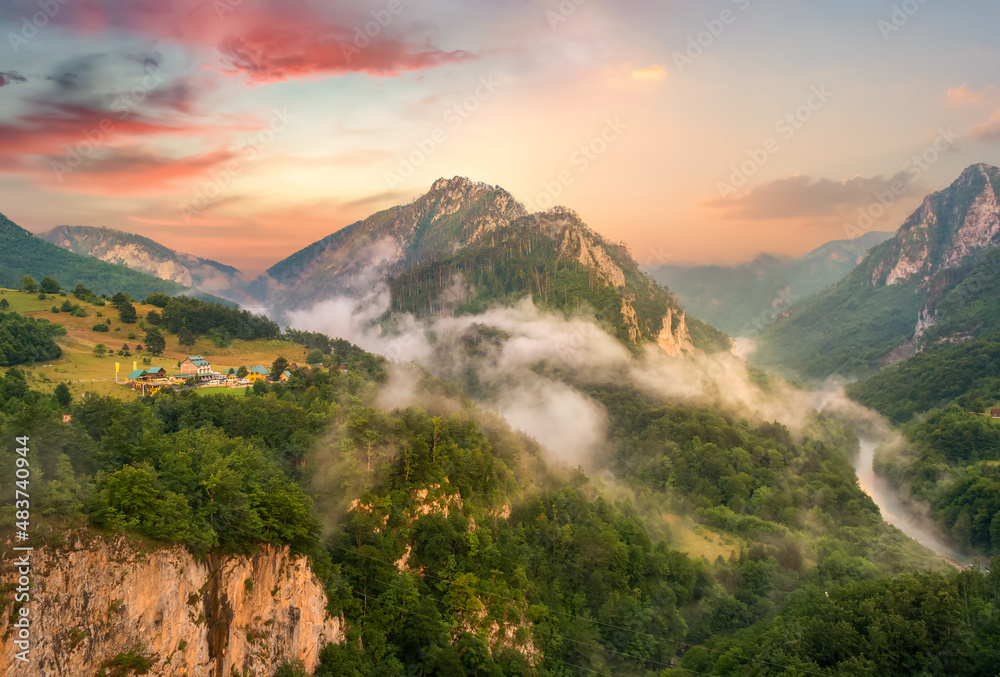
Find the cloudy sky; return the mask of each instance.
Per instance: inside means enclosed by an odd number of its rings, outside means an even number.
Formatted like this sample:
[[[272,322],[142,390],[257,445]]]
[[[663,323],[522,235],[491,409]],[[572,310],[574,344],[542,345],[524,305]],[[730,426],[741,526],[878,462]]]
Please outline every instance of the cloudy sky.
[[[379,209],[413,199],[439,178],[460,175],[505,187],[534,210],[565,203],[603,235],[627,242],[640,262],[736,262],[763,251],[799,254],[827,241],[875,229],[894,230],[926,193],[946,186],[970,163],[1000,164],[999,4],[991,0],[946,3],[941,0],[714,0],[707,2],[614,0],[0,0],[0,212],[35,233],[63,224],[106,226],[139,233],[176,248],[257,272],[307,244]]]

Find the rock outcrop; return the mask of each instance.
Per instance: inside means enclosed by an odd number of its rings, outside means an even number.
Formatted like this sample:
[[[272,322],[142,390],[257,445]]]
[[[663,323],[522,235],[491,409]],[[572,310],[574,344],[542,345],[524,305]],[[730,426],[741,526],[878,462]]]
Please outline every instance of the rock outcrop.
[[[148,675],[202,677],[270,677],[281,662],[301,660],[310,673],[315,667],[324,644],[344,640],[342,619],[328,616],[326,594],[305,558],[291,553],[288,548],[264,546],[255,554],[243,556],[212,556],[198,561],[182,546],[147,551],[121,535],[111,540],[83,535],[72,546],[40,548],[31,553],[31,648],[28,668],[14,657],[10,606],[0,616],[0,634],[4,639],[0,655],[3,677],[29,675],[71,677],[94,675],[117,658],[131,653],[150,661]],[[0,586],[16,581],[17,572],[6,566],[0,577]]]

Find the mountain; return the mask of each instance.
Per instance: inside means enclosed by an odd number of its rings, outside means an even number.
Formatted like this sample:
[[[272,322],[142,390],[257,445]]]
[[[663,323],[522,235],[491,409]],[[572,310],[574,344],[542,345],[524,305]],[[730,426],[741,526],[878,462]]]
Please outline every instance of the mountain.
[[[605,327],[634,349],[645,342],[656,342],[669,353],[728,350],[732,342],[723,333],[689,316],[675,298],[641,270],[623,245],[610,243],[588,227],[575,213],[561,207],[533,216],[505,190],[459,177],[435,182],[427,194],[408,205],[389,209],[348,227],[304,249],[271,268],[267,273],[287,290],[287,297],[301,308],[338,294],[367,295],[379,280],[386,280],[392,293],[387,319],[400,311],[422,316],[444,313],[475,314],[494,304],[510,305],[530,295],[539,306],[570,312],[587,306]]]
[[[760,333],[790,304],[813,295],[844,278],[863,258],[872,247],[893,236],[891,232],[873,231],[854,239],[829,242],[806,254],[795,258],[761,254],[750,262],[734,266],[697,266],[665,265],[648,269],[656,281],[670,289],[689,311],[729,334],[745,336]]]
[[[1000,328],[1000,250],[995,246],[1000,240],[1000,169],[984,164],[970,166],[950,187],[928,196],[891,239],[877,245],[841,283],[792,307],[771,329],[762,335],[753,358],[759,364],[787,369],[807,378],[821,379],[832,374],[855,377],[906,357],[935,343],[965,340],[984,331]]]
[[[60,282],[64,289],[71,289],[79,282],[99,294],[112,294],[118,291],[126,290],[136,298],[143,298],[153,292],[160,292],[170,295],[186,295],[207,300],[230,304],[224,300],[177,283],[132,270],[125,266],[106,263],[95,258],[68,251],[35,236],[0,214],[0,286],[11,288],[20,288],[23,275],[30,274],[38,280],[45,276],[53,277]]]
[[[94,257],[109,263],[124,265],[137,271],[235,301],[246,300],[247,281],[237,269],[214,261],[175,251],[146,237],[106,228],[63,225],[38,235],[41,239],[78,254]]]
[[[301,250],[270,268],[267,274],[279,283],[294,288],[296,302],[305,305],[328,298],[332,293],[366,292],[375,280],[401,272],[415,265],[448,255],[497,228],[527,215],[527,210],[503,189],[463,178],[437,181],[427,194],[404,206],[397,206],[377,213],[362,221],[352,224]]]

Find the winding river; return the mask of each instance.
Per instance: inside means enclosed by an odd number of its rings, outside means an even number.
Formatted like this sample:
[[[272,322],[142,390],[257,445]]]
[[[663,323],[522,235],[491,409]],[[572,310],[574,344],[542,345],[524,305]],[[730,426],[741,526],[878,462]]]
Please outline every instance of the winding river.
[[[971,564],[971,558],[957,551],[945,542],[922,520],[909,513],[896,490],[883,478],[876,475],[873,469],[873,458],[878,442],[874,439],[862,437],[860,441],[860,453],[854,464],[861,488],[871,497],[881,510],[884,520],[918,542],[955,565],[964,567]]]

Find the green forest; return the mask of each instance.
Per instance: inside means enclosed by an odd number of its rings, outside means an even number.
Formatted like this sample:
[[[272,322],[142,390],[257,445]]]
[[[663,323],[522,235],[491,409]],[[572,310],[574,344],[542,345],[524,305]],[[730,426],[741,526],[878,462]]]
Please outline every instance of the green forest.
[[[162,392],[130,403],[88,393],[77,400],[33,391],[18,368],[8,369],[0,382],[0,425],[7,436],[29,434],[39,456],[31,481],[39,480],[37,544],[61,542],[67,529],[84,525],[187,546],[193,553],[251,551],[262,543],[286,544],[307,556],[326,587],[331,613],[343,615],[349,629],[346,643],[326,645],[315,675],[537,675],[842,674],[892,675],[899,664],[985,675],[1000,669],[994,640],[999,616],[995,575],[983,572],[935,573],[928,553],[882,522],[874,504],[855,485],[849,459],[857,440],[838,423],[818,416],[801,438],[778,423],[755,423],[702,408],[662,404],[626,387],[591,388],[588,393],[608,409],[614,455],[606,470],[615,482],[547,463],[539,445],[475,406],[458,387],[425,375],[428,398],[453,401],[450,413],[377,407],[378,393],[388,374],[382,358],[328,341],[348,371],[300,369],[286,384],[257,384],[237,395]],[[710,560],[681,553],[664,520],[665,512],[686,513],[733,542],[733,555]],[[0,456],[0,471],[11,471],[15,455],[6,447]]]
[[[972,552],[1000,555],[1000,425],[991,419],[989,412],[1000,399],[1000,336],[994,332],[959,344],[947,344],[930,349],[847,387],[847,392],[853,399],[880,412],[901,427],[909,446],[901,452],[877,454],[876,461],[877,470],[913,500],[926,504],[938,526],[955,544]]]
[[[62,350],[55,340],[56,336],[65,335],[65,329],[59,323],[52,323],[47,320],[24,317],[15,312],[0,312],[0,366],[10,366],[27,362],[37,362],[55,359],[61,356]]]

